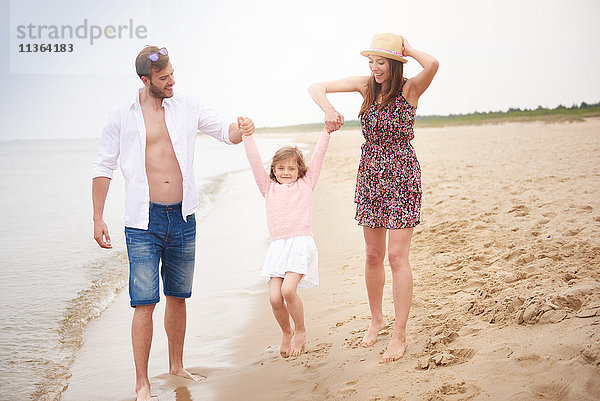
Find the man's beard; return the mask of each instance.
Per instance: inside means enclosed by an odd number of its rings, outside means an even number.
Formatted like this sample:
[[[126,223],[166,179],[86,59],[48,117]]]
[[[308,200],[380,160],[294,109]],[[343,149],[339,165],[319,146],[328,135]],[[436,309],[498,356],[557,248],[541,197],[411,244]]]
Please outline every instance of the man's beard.
[[[151,83],[153,82],[150,82],[150,88],[149,86],[150,91],[154,97],[162,99],[163,98],[169,98],[173,96],[171,93],[171,95],[167,95],[163,90],[161,90],[156,86]]]

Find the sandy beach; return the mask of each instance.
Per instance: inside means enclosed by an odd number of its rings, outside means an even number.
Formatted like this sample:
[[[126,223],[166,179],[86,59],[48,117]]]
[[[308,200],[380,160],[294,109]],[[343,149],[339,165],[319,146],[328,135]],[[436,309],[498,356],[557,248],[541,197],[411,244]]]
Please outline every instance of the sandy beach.
[[[401,361],[383,365],[377,364],[391,334],[384,328],[375,345],[365,350],[358,345],[368,326],[369,316],[364,279],[363,230],[354,223],[353,192],[362,136],[359,130],[334,132],[315,194],[312,228],[319,252],[320,286],[300,292],[304,299],[309,350],[298,358],[284,359],[278,355],[280,332],[271,313],[264,284],[260,279],[249,283],[221,280],[196,285],[247,303],[247,313],[240,325],[237,317],[225,317],[217,322],[207,322],[202,313],[210,305],[189,301],[189,317],[185,359],[191,370],[209,376],[202,384],[166,375],[166,346],[159,314],[156,318],[156,336],[150,358],[153,392],[160,400],[360,400],[377,401],[420,400],[600,400],[600,118],[574,123],[510,123],[495,125],[416,129],[414,144],[422,169],[423,199],[422,222],[415,230],[411,247],[411,261],[414,277],[414,296],[408,328],[409,347]],[[72,369],[73,375],[63,400],[133,400],[134,379],[129,338],[130,311],[125,290],[101,318],[90,323],[83,346]],[[210,263],[222,265],[225,278],[240,263],[259,274],[266,247],[266,227],[259,192],[238,192],[224,206],[239,205],[208,219],[198,232],[228,227],[218,235],[223,248],[207,253]],[[197,351],[207,341],[226,340],[229,352],[214,356],[209,368],[202,360],[208,357]],[[388,267],[383,311],[391,327],[393,313]],[[295,134],[305,142],[315,143],[319,133]],[[242,219],[237,229],[230,229],[233,222]]]

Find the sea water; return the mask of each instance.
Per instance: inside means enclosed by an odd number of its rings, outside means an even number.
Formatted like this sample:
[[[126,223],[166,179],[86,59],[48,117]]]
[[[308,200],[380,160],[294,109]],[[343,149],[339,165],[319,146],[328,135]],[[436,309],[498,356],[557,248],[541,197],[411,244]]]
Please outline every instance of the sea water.
[[[124,183],[120,171],[114,172],[104,214],[114,248],[109,250],[100,249],[93,238],[91,191],[91,168],[97,152],[97,139],[76,140],[0,141],[0,270],[3,278],[0,283],[0,400],[57,399],[68,384],[69,370],[83,341],[85,328],[90,319],[98,317],[114,300],[118,291],[126,285],[128,271],[123,237]],[[199,136],[194,157],[200,207],[196,213],[199,223],[218,206],[217,201],[227,183],[237,172],[248,171],[248,164],[242,146],[228,146],[204,136]],[[285,139],[270,138],[261,140],[261,154],[268,158],[279,147],[285,143]]]

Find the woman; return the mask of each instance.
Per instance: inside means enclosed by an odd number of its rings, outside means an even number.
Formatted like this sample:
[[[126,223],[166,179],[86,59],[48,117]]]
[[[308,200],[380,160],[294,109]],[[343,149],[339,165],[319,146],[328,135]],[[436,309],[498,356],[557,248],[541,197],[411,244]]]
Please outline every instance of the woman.
[[[361,343],[362,347],[370,347],[375,343],[379,332],[385,325],[382,310],[383,289],[385,282],[384,260],[386,252],[386,238],[389,234],[387,249],[392,275],[395,318],[392,337],[380,363],[395,361],[403,356],[407,347],[406,328],[413,292],[412,273],[409,262],[409,247],[414,227],[420,223],[421,190],[420,167],[410,140],[414,139],[413,128],[415,114],[419,98],[429,86],[438,69],[438,61],[430,55],[414,48],[402,37],[391,33],[375,34],[370,48],[360,53],[369,58],[370,76],[353,77],[310,85],[309,91],[313,99],[325,113],[325,125],[329,131],[337,130],[344,124],[344,118],[327,99],[326,94],[336,92],[359,92],[364,100],[359,115],[364,137],[355,193],[356,219],[363,228],[366,254],[365,277],[371,315],[370,326]],[[408,61],[406,57],[414,58],[423,68],[419,74],[409,79],[403,78],[403,65]]]

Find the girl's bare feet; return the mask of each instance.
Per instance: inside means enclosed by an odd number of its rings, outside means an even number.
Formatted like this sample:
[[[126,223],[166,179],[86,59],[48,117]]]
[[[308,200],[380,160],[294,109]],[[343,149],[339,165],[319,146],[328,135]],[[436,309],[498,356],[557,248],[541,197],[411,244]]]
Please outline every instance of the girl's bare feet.
[[[304,331],[296,331],[293,339],[293,343],[291,351],[291,356],[294,357],[300,356],[305,350],[306,342],[306,332]]]
[[[385,327],[385,323],[382,321],[376,321],[378,322],[372,320],[369,328],[363,339],[360,344],[361,347],[366,348],[370,347],[377,341],[377,337],[380,330],[381,330]]]
[[[382,364],[392,362],[398,360],[402,358],[408,346],[407,339],[401,340],[392,336],[391,340],[379,363]]]
[[[294,331],[290,331],[289,333],[283,332],[282,339],[282,341],[280,349],[280,354],[283,358],[287,358],[291,355],[292,349],[291,345],[293,336],[294,336]]]

